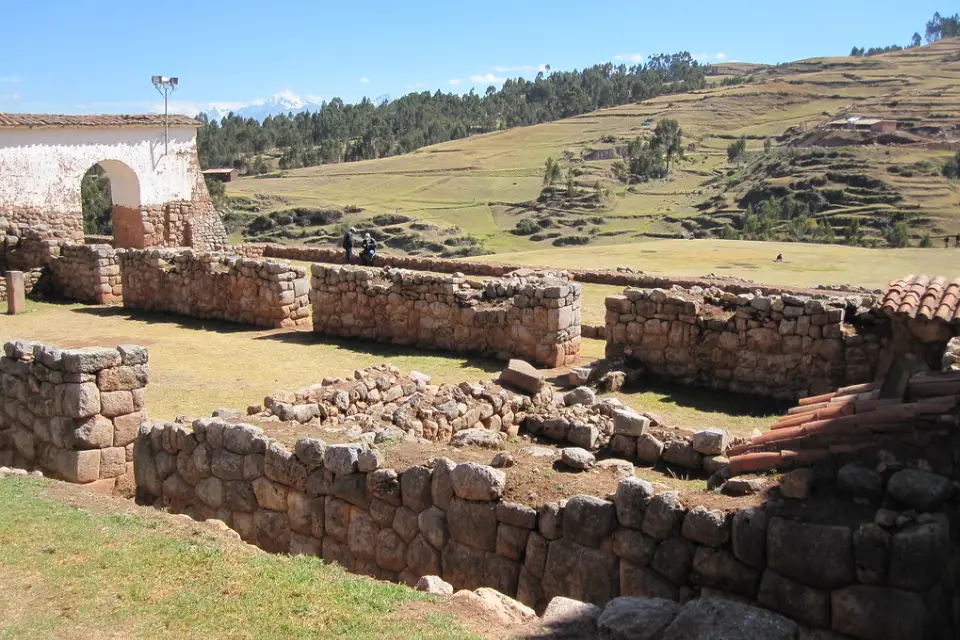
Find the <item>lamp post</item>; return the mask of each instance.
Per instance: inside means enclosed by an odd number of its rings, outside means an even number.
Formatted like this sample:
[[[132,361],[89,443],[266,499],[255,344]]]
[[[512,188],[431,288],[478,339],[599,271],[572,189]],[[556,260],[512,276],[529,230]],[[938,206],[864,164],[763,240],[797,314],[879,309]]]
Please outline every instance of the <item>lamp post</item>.
[[[167,77],[156,75],[151,77],[153,85],[164,98],[164,123],[165,145],[165,156],[168,152],[168,95],[178,87],[178,77]]]

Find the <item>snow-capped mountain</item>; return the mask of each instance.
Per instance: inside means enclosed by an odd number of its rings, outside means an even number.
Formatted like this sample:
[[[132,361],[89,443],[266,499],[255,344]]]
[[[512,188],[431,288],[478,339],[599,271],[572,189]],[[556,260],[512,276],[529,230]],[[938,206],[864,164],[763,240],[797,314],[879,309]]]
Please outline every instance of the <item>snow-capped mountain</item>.
[[[246,118],[254,118],[261,121],[268,116],[273,116],[281,114],[293,114],[305,111],[317,111],[322,106],[318,103],[305,100],[287,89],[265,100],[256,100],[238,108],[221,110],[211,105],[205,112],[210,120],[220,120],[231,112]]]

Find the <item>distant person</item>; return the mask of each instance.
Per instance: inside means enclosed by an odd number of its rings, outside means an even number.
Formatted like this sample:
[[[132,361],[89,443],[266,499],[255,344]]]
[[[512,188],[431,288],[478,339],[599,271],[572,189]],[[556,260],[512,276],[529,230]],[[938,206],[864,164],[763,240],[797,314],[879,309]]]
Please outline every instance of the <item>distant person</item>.
[[[775,262],[783,262],[784,260],[783,256],[782,254],[778,254],[775,260]]]
[[[360,256],[362,264],[369,266],[373,264],[376,248],[376,242],[369,233],[365,233],[363,238],[361,252]]]
[[[960,248],[960,234],[959,232],[956,236],[955,242],[955,246],[956,248]]]
[[[949,248],[949,242],[950,238],[949,236],[945,236],[944,241],[944,249]]]
[[[352,264],[354,244],[354,236],[357,232],[357,228],[351,227],[344,234],[342,245],[345,251],[347,264]]]

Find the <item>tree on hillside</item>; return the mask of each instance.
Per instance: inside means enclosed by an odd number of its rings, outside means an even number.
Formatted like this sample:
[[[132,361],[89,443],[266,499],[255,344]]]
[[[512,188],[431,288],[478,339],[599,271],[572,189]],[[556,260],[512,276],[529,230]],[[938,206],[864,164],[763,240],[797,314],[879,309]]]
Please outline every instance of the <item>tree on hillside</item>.
[[[105,172],[99,165],[95,165],[87,171],[82,180],[81,185],[82,216],[83,220],[84,233],[106,235],[112,234],[112,195],[110,181]]]
[[[765,138],[763,143],[764,153],[768,155],[770,154],[772,147],[772,142],[770,138]]]
[[[561,179],[561,167],[559,161],[557,161],[552,157],[548,157],[545,163],[545,170],[543,184],[547,186],[551,186]]]
[[[911,47],[918,47],[922,45],[922,39],[919,33],[915,32],[911,40]]]
[[[942,168],[942,174],[949,179],[953,179],[960,178],[960,152],[958,152],[955,157],[949,160]]]
[[[930,21],[926,23],[925,35],[926,41],[930,43],[938,41],[942,39],[960,36],[960,14],[954,14],[953,16],[943,17],[937,12]]]
[[[669,119],[662,119],[658,121],[651,144],[662,151],[666,157],[666,170],[669,174],[671,160],[675,156],[683,157],[682,135],[682,131],[677,120]]]
[[[890,229],[886,232],[886,240],[892,247],[901,248],[909,247],[909,228],[905,222],[902,221],[897,223]]]
[[[574,175],[572,170],[568,170],[567,174],[566,183],[566,196],[572,198],[578,196],[578,190],[575,182]]]
[[[845,232],[845,243],[852,246],[859,246],[863,244],[864,240],[864,234],[859,219],[853,218],[847,226]]]
[[[727,149],[728,161],[732,163],[740,161],[746,152],[747,142],[745,136],[741,136],[738,140],[730,144]]]

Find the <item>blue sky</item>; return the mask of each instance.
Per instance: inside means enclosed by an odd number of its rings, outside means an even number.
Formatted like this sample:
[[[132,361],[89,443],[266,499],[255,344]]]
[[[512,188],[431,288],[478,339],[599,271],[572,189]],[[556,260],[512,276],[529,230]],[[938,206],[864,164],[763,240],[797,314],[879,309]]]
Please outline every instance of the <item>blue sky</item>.
[[[654,53],[688,50],[704,61],[731,60],[773,63],[823,55],[846,55],[852,46],[903,44],[937,11],[954,13],[949,3],[920,0],[765,2],[688,0],[679,2],[489,0],[483,3],[406,1],[329,2],[325,0],[151,2],[106,0],[95,2],[33,0],[7,3],[0,16],[0,111],[82,113],[152,111],[161,104],[150,82],[151,74],[179,75],[181,86],[171,103],[174,110],[188,112],[213,104],[232,107],[288,90],[304,98],[358,100],[363,96],[399,96],[413,90],[478,91],[516,75],[534,77],[540,64],[566,70],[607,61],[634,62]]]

